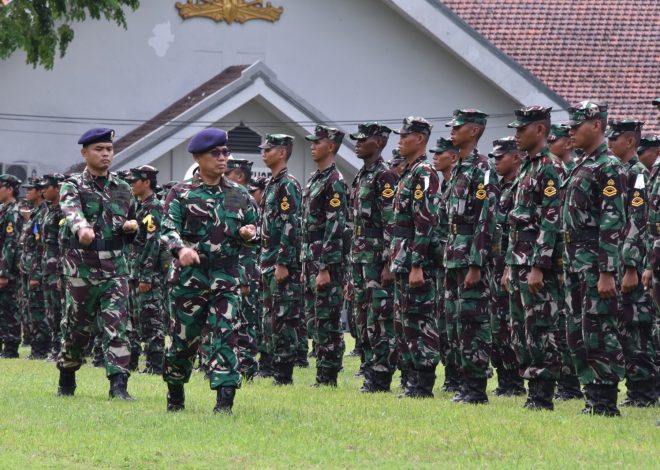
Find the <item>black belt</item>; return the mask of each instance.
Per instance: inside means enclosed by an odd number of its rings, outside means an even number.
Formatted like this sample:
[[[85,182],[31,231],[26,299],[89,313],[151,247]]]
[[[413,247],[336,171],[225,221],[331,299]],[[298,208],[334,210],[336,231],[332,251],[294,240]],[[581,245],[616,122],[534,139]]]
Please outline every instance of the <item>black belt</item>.
[[[599,230],[594,228],[592,229],[588,229],[568,231],[563,232],[563,237],[565,242],[571,244],[569,243],[592,242],[597,242],[599,239]]]
[[[538,236],[538,232],[524,231],[510,231],[510,238],[512,242],[516,242],[520,241],[527,242],[533,242],[537,240]]]
[[[456,235],[474,235],[474,224],[449,224],[449,233]]]
[[[108,240],[100,239],[95,239],[88,245],[84,245],[80,243],[78,239],[72,238],[69,242],[69,247],[74,249],[78,249],[94,251],[108,251],[119,250],[123,249],[124,245],[124,241],[120,239],[112,239]]]
[[[199,267],[205,269],[224,268],[234,266],[238,266],[239,262],[239,256],[235,256],[225,257],[217,259],[211,261],[208,257],[204,255],[199,255],[200,263],[196,265],[191,265],[194,267]]]
[[[414,238],[415,232],[415,231],[414,227],[409,227],[395,226],[393,229],[393,236],[397,237],[406,238]]]
[[[305,239],[306,242],[310,243],[322,240],[324,239],[325,232],[323,231],[309,231],[311,232],[307,232]]]
[[[654,224],[653,223],[649,223],[648,226],[649,233],[655,236],[660,236],[660,222]]]
[[[357,226],[359,227],[355,227],[355,234],[359,237],[361,236],[375,238],[382,238],[383,234],[383,229]]]

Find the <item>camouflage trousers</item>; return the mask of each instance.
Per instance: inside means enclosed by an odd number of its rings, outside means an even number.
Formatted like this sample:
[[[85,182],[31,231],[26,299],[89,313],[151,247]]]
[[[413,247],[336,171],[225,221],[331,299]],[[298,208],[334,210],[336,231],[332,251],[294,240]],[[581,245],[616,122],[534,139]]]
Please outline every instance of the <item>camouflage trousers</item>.
[[[426,270],[424,274],[424,282],[422,286],[415,288],[409,286],[409,272],[397,272],[394,293],[394,310],[401,320],[402,335],[406,345],[406,352],[410,357],[403,360],[404,364],[408,361],[414,370],[424,370],[435,369],[440,360],[438,324],[436,318],[436,282],[434,270]]]
[[[46,355],[50,349],[51,333],[49,325],[46,319],[44,286],[40,281],[40,284],[33,288],[28,285],[28,300],[30,329],[32,333],[32,338],[31,343],[32,354],[41,354]]]
[[[134,293],[133,300],[135,304],[133,328],[136,330],[138,344],[144,342],[144,349],[147,359],[147,367],[152,366],[152,361],[161,361],[164,350],[165,328],[165,321],[166,315],[164,309],[164,304],[162,296],[162,281],[160,277],[153,277],[151,281],[151,289],[146,292],[141,292],[138,287]]]
[[[30,321],[29,310],[29,299],[28,295],[29,289],[29,278],[28,274],[21,272],[20,277],[20,281],[17,292],[18,313],[18,321],[20,322],[23,338],[23,344],[30,344],[32,339],[32,325]]]
[[[568,308],[567,323],[567,341],[572,354],[577,374],[582,385],[592,384],[613,385],[618,383],[624,376],[624,364],[622,347],[619,341],[619,334],[617,320],[619,308],[617,298],[604,299],[599,296],[597,286],[599,275],[598,271],[590,270],[585,272],[575,273],[569,273],[565,276]]]
[[[107,377],[120,373],[129,374],[130,348],[127,337],[128,313],[128,281],[124,278],[87,279],[71,277],[65,277],[66,299],[65,319],[62,324],[62,346],[57,365],[59,369],[69,369],[78,370],[82,365],[84,351],[90,339],[90,335],[97,322],[101,330],[103,349],[106,360],[106,373]]]
[[[305,263],[305,292],[304,296],[306,313],[308,317],[308,331],[312,332],[312,337],[317,346],[317,369],[322,368],[341,370],[345,347],[341,322],[341,310],[343,298],[342,285],[342,271],[339,265],[329,265],[330,283],[322,289],[316,289],[316,277],[318,273],[317,263]]]
[[[650,293],[646,291],[640,282],[637,289],[629,293],[621,293],[621,312],[618,325],[620,335],[619,339],[623,350],[625,365],[625,377],[629,382],[647,381],[653,379],[657,374],[655,362],[657,354],[653,340],[654,309]],[[638,272],[639,279],[641,280],[642,273]]]
[[[577,376],[572,355],[567,340],[567,320],[568,308],[566,300],[566,287],[564,282],[558,287],[558,321],[557,338],[561,361],[560,379],[567,377],[575,377]]]
[[[257,328],[259,316],[258,306],[260,306],[261,295],[259,281],[253,280],[249,282],[249,292],[240,298],[239,321],[237,343],[237,350],[236,352],[239,364],[239,371],[248,376],[252,376],[257,372],[258,368],[256,357],[258,352],[257,343]]]
[[[302,313],[302,287],[300,270],[290,269],[288,278],[283,283],[277,283],[274,270],[263,275],[264,294],[263,303],[264,317],[269,318],[269,328],[271,332],[271,344],[270,349],[275,364],[283,364],[292,363],[296,359],[298,348],[298,330]]]
[[[492,346],[492,340],[489,308],[490,304],[490,289],[487,270],[482,268],[480,282],[473,288],[467,290],[464,286],[464,281],[468,271],[468,267],[447,269],[445,276],[445,305],[448,321],[451,316],[455,319],[454,327],[459,350],[460,366],[463,377],[467,379],[486,379]]]
[[[502,288],[501,283],[504,267],[504,259],[498,258],[494,264],[490,281],[492,297],[491,300],[491,318],[492,344],[491,361],[495,369],[519,372],[519,365],[513,345],[510,308],[510,295]]]
[[[397,353],[393,319],[393,286],[381,286],[380,278],[384,263],[353,264],[354,301],[357,332],[364,352],[365,365],[375,371],[393,373],[397,363]]]
[[[445,268],[439,268],[436,272],[436,303],[435,301],[436,318],[438,326],[439,342],[439,348],[440,360],[445,366],[450,365],[457,367],[457,351],[452,351],[449,343],[447,317],[445,307],[444,295],[445,289],[444,285],[445,281]]]
[[[140,335],[139,303],[138,298],[140,293],[138,287],[138,281],[135,279],[131,279],[128,284],[129,286],[128,311],[128,317],[127,336],[130,346],[130,351],[135,358],[138,358],[142,351],[141,339]],[[134,367],[138,367],[136,363]]]
[[[516,298],[515,303],[522,306],[524,314],[524,320],[522,331],[524,336],[520,337],[520,325],[516,325],[513,329],[513,345],[521,364],[521,376],[526,379],[558,380],[561,368],[561,357],[559,351],[557,334],[558,326],[558,278],[556,273],[548,270],[543,271],[543,280],[544,284],[541,290],[534,295],[530,292],[527,280],[531,270],[531,266],[510,266],[510,282],[511,298]],[[522,362],[523,357],[526,362]]]
[[[44,301],[46,313],[46,317],[49,327],[51,335],[50,341],[53,352],[58,353],[61,347],[62,333],[61,325],[64,308],[64,302],[63,289],[57,285],[58,275],[48,275],[45,277],[44,292]],[[62,288],[64,283],[62,279]]]
[[[653,273],[652,288],[652,294],[654,310],[654,315],[652,339],[656,356],[655,363],[657,372],[660,376],[660,269],[656,269]],[[660,382],[660,378],[658,378],[658,382]]]
[[[183,384],[189,381],[193,367],[193,362],[204,339],[209,340],[206,347],[208,372],[210,373],[210,385],[212,389],[228,386],[239,387],[241,383],[241,377],[238,371],[238,360],[236,353],[238,338],[238,313],[240,301],[237,289],[226,290],[190,287],[176,283],[171,285],[170,296],[172,320],[172,342],[165,355],[164,381],[171,384]]]
[[[19,319],[19,315],[16,294],[17,296],[17,287],[14,281],[10,281],[6,288],[0,289],[0,340],[4,349],[3,352],[12,353],[17,353],[21,338],[21,325]]]
[[[318,272],[313,262],[308,261],[303,263],[303,298],[304,318],[305,328],[307,332],[307,336],[315,342],[315,330],[314,326],[315,322],[315,307],[316,297],[315,278]]]

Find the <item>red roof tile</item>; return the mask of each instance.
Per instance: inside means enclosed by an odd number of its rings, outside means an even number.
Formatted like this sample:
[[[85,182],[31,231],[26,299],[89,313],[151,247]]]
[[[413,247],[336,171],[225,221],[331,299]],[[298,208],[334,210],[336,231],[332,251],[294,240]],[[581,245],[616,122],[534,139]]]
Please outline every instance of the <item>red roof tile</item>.
[[[554,0],[550,1],[526,0],[442,0],[444,4],[496,47],[512,58],[563,98],[572,103],[588,99],[593,99],[610,103],[610,118],[637,118],[645,121],[644,133],[660,133],[656,110],[651,104],[652,99],[660,95],[660,0]]]

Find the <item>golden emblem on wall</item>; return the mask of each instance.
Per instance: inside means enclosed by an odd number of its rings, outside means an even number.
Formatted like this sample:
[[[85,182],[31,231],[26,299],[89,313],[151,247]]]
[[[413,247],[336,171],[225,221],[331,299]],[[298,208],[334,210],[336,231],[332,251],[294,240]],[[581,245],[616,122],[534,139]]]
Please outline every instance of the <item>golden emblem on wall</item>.
[[[244,0],[187,0],[186,3],[177,2],[175,6],[179,11],[180,16],[185,20],[194,17],[206,17],[218,22],[224,21],[228,24],[235,22],[242,24],[247,21],[259,19],[274,22],[278,20],[283,12],[284,7],[273,7],[270,1],[264,7],[263,0],[248,1]]]

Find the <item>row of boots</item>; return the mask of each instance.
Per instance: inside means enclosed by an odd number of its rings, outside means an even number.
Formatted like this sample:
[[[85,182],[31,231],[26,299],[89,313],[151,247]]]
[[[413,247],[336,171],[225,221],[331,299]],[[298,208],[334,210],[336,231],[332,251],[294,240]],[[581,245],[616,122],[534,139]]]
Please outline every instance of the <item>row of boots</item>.
[[[216,388],[216,404],[212,411],[215,413],[228,414],[232,414],[232,410],[237,387],[227,386]],[[183,411],[185,408],[185,393],[183,384],[168,384],[167,403],[167,412],[174,412]]]
[[[119,374],[114,374],[109,377],[110,385],[109,394],[109,398],[132,401],[133,399],[127,391],[128,374],[118,373]],[[60,369],[60,373],[57,392],[57,396],[74,396],[77,385],[76,382],[76,374],[75,370],[67,369]]]

